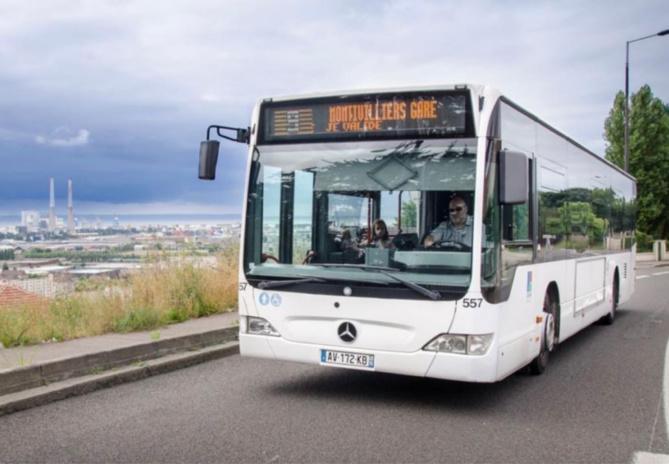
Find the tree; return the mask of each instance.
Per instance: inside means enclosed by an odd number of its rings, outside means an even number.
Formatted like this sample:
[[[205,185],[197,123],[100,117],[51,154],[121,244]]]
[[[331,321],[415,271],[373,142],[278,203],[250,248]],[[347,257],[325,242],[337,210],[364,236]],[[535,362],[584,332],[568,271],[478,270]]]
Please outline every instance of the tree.
[[[669,156],[669,107],[653,95],[649,86],[645,85],[631,98],[629,145],[629,173],[637,178],[637,229],[656,238],[669,238],[669,232]],[[619,91],[614,100],[613,106],[605,123],[605,137],[607,142],[606,159],[623,168],[624,164],[624,93]]]
[[[416,227],[417,207],[416,203],[412,200],[409,200],[402,203],[401,218],[401,225],[405,230],[414,227]]]

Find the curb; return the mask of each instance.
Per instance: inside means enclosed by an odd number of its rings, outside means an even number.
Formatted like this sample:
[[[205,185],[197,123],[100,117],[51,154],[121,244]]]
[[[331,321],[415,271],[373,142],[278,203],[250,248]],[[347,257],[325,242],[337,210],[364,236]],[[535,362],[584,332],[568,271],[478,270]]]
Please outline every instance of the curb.
[[[64,359],[57,360],[11,370],[0,374],[0,398],[5,395],[44,386],[74,377],[78,377],[127,365],[134,362],[145,361],[165,356],[177,352],[197,350],[209,346],[237,340],[238,327],[229,327],[211,331],[132,345],[125,347]]]
[[[159,359],[150,360],[137,365],[123,367],[99,374],[90,374],[85,376],[67,379],[51,385],[47,385],[6,395],[0,397],[0,416],[46,404],[52,402],[89,393],[98,390],[168,372],[191,366],[208,361],[233,355],[239,353],[239,346],[237,342],[228,342],[223,344],[205,347],[196,352],[176,353],[170,354]]]

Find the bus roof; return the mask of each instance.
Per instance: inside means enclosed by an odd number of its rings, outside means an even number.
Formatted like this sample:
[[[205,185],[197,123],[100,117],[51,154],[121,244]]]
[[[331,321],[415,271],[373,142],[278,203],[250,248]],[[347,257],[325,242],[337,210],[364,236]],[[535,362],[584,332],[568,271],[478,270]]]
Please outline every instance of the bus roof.
[[[341,97],[372,94],[399,93],[429,91],[464,90],[466,89],[473,90],[478,93],[482,92],[484,87],[479,85],[471,84],[453,84],[451,85],[415,86],[409,87],[393,87],[387,88],[365,89],[319,92],[289,96],[281,96],[261,99],[261,102],[275,102],[294,101],[317,98],[334,97]]]
[[[570,137],[561,131],[552,126],[537,116],[511,100],[507,97],[502,95],[499,99],[525,115],[560,137],[563,138],[583,151],[617,171],[635,182],[636,182],[636,178],[625,171],[602,156],[598,155]]]
[[[636,182],[635,178],[616,165],[607,160],[602,156],[598,155],[553,126],[547,123],[533,113],[519,105],[504,95],[495,88],[478,84],[471,84],[462,83],[458,84],[379,88],[318,92],[289,96],[281,96],[262,99],[259,103],[299,101],[317,98],[347,97],[359,95],[432,91],[465,90],[471,90],[474,96],[494,96],[498,99],[508,104],[525,115],[590,155],[594,157],[626,177]]]

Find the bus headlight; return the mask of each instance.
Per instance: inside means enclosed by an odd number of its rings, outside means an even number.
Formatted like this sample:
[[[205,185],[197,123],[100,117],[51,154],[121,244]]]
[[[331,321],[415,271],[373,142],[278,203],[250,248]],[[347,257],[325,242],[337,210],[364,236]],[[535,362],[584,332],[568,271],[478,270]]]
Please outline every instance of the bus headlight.
[[[466,354],[467,344],[467,339],[466,335],[456,335],[442,334],[430,341],[423,349],[427,351],[433,351],[451,353]]]
[[[270,322],[263,318],[249,316],[247,319],[247,334],[260,335],[273,336],[277,337],[281,335],[276,330],[270,323]]]
[[[423,347],[423,350],[457,354],[484,355],[490,347],[493,338],[493,334],[472,335],[442,334],[433,339]]]

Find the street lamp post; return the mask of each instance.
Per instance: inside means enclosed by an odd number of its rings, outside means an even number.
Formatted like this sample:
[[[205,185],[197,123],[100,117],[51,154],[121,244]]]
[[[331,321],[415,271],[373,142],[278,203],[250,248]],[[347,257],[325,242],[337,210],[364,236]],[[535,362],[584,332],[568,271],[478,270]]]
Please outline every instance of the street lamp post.
[[[657,36],[669,35],[669,29],[666,29],[657,33],[632,40],[626,42],[626,54],[625,77],[625,96],[624,119],[624,168],[625,172],[629,172],[629,44]]]

